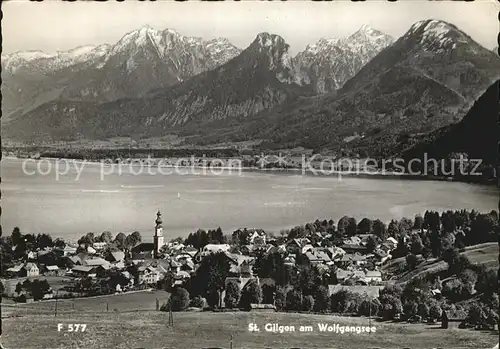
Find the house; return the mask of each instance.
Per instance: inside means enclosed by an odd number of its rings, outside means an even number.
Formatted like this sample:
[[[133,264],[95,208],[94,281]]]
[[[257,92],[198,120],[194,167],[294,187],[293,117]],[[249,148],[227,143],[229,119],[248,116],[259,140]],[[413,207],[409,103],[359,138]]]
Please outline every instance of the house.
[[[22,268],[25,270],[27,278],[28,277],[30,277],[39,276],[40,272],[40,271],[37,265],[34,263],[28,262],[30,263],[26,263],[26,265]]]
[[[301,250],[301,254],[305,254],[306,253],[314,250],[315,249],[313,245],[309,244],[307,244],[303,246]]]
[[[343,244],[346,245],[360,245],[362,240],[360,237],[356,236],[353,236],[346,239],[343,239]]]
[[[58,266],[56,265],[46,265],[44,268],[44,275],[58,275],[60,272],[60,270]]]
[[[310,244],[310,243],[309,239],[305,238],[296,238],[291,240],[286,243],[286,251],[290,254],[298,254],[302,253],[302,249],[305,245]]]
[[[309,251],[305,253],[304,258],[306,262],[310,265],[325,264],[329,265],[333,263],[327,253],[323,251],[314,249],[311,251]]]
[[[384,242],[386,244],[390,246],[392,246],[393,250],[398,245],[398,241],[394,238],[392,237],[387,238]]]
[[[445,310],[442,312],[441,321],[441,328],[445,329],[450,328],[456,328],[466,320],[467,316],[467,312],[464,310],[460,310],[454,309],[456,310]]]
[[[365,275],[365,279],[367,283],[378,283],[382,282],[382,275],[380,271],[376,270],[372,271],[366,271]]]
[[[76,254],[77,250],[77,247],[69,245],[65,245],[64,249],[63,250],[63,256],[67,256]]]
[[[95,272],[95,268],[90,266],[86,266],[76,265],[78,266],[73,267],[71,271],[71,273],[75,276],[79,277],[86,276],[91,276],[89,275]]]
[[[170,268],[174,274],[178,273],[181,270],[182,264],[174,259],[170,260]]]
[[[353,256],[354,255],[350,254],[345,253],[347,254],[341,255],[343,256],[339,259],[335,261],[337,265],[341,268],[346,268],[353,264],[354,263]]]
[[[235,254],[231,254],[226,252],[226,255],[229,261],[230,267],[230,273],[236,276],[252,277],[253,273],[253,265],[255,261],[255,258],[247,256]]]
[[[344,244],[340,246],[346,253],[367,253],[368,251],[366,247],[366,246],[359,245],[353,244]]]
[[[97,252],[96,249],[95,250],[92,246],[88,246],[86,250],[88,254],[95,254]]]
[[[347,279],[351,277],[352,273],[351,271],[343,270],[345,269],[338,268],[336,271],[336,278],[338,283],[341,284]]]
[[[93,249],[97,251],[102,251],[106,248],[108,244],[105,242],[96,242],[92,244]]]
[[[342,249],[339,247],[328,247],[330,248],[326,248],[325,251],[329,256],[331,260],[336,260],[342,258],[342,256],[346,254],[346,252]]]
[[[134,260],[146,260],[153,259],[153,252],[155,248],[154,243],[140,243],[131,249],[131,253],[133,261]]]
[[[296,264],[296,255],[294,254],[289,254],[286,258],[285,256],[283,263],[284,265],[293,266]]]
[[[207,244],[202,250],[203,255],[207,255],[213,253],[223,252],[227,252],[230,248],[231,246],[228,244]]]
[[[109,262],[102,258],[98,257],[97,258],[87,259],[84,261],[84,265],[93,267],[97,267],[99,266],[106,270],[110,269],[111,265],[110,262]]]
[[[149,266],[141,270],[141,267],[139,270],[139,284],[155,284],[160,280],[161,276],[161,274],[158,269],[152,266]]]
[[[185,271],[189,273],[194,272],[195,270],[195,266],[192,260],[190,259],[186,260],[180,263],[182,264],[180,268],[181,271]]]
[[[108,261],[113,262],[120,262],[125,260],[125,253],[122,251],[112,251],[107,258]]]
[[[249,234],[248,239],[249,244],[255,244],[257,243],[262,244],[266,244],[266,234],[264,230],[260,229],[251,229]]]
[[[231,247],[229,244],[208,244],[202,249],[194,256],[194,260],[198,263],[206,256],[210,254],[215,254],[221,252],[228,252]]]
[[[24,274],[24,269],[23,271],[24,264],[21,264],[17,265],[7,269],[6,271],[9,275],[14,276],[24,276],[21,274]]]

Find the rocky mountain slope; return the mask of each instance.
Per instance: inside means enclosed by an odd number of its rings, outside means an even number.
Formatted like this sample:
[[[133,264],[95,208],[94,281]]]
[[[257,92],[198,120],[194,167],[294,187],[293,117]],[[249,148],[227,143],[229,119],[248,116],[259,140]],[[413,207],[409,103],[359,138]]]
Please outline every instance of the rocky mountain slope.
[[[440,159],[448,159],[453,157],[458,154],[463,154],[466,158],[473,159],[481,159],[486,164],[493,165],[497,163],[498,159],[498,145],[500,141],[500,126],[498,119],[500,108],[498,99],[499,93],[500,79],[490,86],[482,96],[478,99],[460,122],[439,129],[431,133],[427,134],[419,139],[417,144],[408,149],[403,152],[403,157],[407,159],[416,158],[422,159],[425,153],[429,158]]]
[[[409,133],[428,132],[460,120],[476,98],[496,79],[500,77],[500,59],[490,51],[478,44],[455,26],[442,21],[428,20],[415,23],[408,32],[373,58],[335,94],[328,94],[297,105],[287,105],[279,111],[273,111],[272,121],[264,131],[256,129],[254,125],[242,132],[256,138],[268,139],[274,144],[282,142],[282,146],[291,147],[299,145],[310,147],[359,148],[371,153],[382,154],[398,143],[397,138]],[[356,142],[344,140],[355,138]]]
[[[99,105],[90,102],[58,101],[44,104],[31,112],[18,117],[15,121],[6,125],[9,135],[26,139],[55,139],[79,137],[97,138],[140,133],[147,135],[160,135],[174,128],[184,132],[196,132],[201,128],[206,131],[216,128],[230,127],[231,125],[244,123],[246,118],[270,109],[285,102],[310,93],[308,89],[301,86],[294,73],[293,64],[288,52],[289,45],[279,36],[261,32],[249,47],[236,57],[220,67],[204,72],[170,88],[153,90],[142,98],[124,99]]]
[[[298,75],[304,84],[311,84],[317,93],[325,93],[334,91],[342,87],[345,82],[352,77],[367,63],[382,50],[393,42],[393,38],[364,24],[358,31],[348,37],[341,39],[321,39],[315,44],[307,46],[303,52],[298,53],[294,60]]]
[[[36,142],[49,139],[102,138],[135,134],[145,137],[175,133],[199,144],[208,144],[226,141],[264,140],[264,147],[296,147],[342,149],[366,154],[387,155],[411,144],[403,142],[414,134],[430,132],[460,120],[475,100],[500,74],[500,59],[454,26],[443,21],[425,20],[416,23],[400,38],[385,48],[391,38],[365,26],[350,37],[333,42],[323,41],[292,59],[285,41],[279,36],[266,33],[259,34],[247,49],[232,58],[236,51],[226,54],[227,40],[199,44],[196,39],[181,37],[171,30],[158,33],[147,27],[129,34],[97,60],[95,73],[86,69],[78,70],[75,76],[83,76],[58,94],[64,98],[39,105],[27,113],[19,112],[3,128],[9,137]],[[314,61],[313,52],[321,53],[323,59]],[[312,80],[303,77],[311,72],[317,73]],[[206,63],[228,61],[218,67]],[[78,81],[85,81],[83,75],[92,81],[80,86]],[[316,95],[329,89],[334,90],[341,86],[337,91]],[[352,65],[342,65],[350,62],[346,57],[353,57]],[[341,60],[336,51],[344,53]],[[103,104],[105,99],[117,99]],[[350,74],[356,74],[344,83]],[[172,49],[179,55],[170,54]]]
[[[16,111],[23,113],[47,102],[58,99],[95,102],[101,103],[122,98],[130,98],[142,96],[152,89],[168,87],[188,79],[193,76],[221,65],[238,55],[242,51],[223,38],[205,41],[200,38],[186,37],[171,29],[160,31],[146,26],[127,34],[114,45],[107,45],[82,47],[66,52],[60,52],[51,55],[40,52],[21,52],[2,56],[2,92],[4,96],[3,112],[8,115]]]

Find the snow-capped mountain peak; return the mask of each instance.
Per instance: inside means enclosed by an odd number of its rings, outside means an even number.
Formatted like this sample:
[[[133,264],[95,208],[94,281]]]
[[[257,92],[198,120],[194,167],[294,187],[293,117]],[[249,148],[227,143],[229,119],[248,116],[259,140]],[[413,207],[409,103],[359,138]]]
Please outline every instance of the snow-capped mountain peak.
[[[393,38],[367,25],[363,25],[356,32],[349,36],[341,39],[331,38],[321,38],[314,44],[308,45],[304,51],[299,53],[295,58],[295,63],[299,76],[303,83],[308,84],[312,84],[317,93],[324,93],[338,89],[364,65],[383,49],[393,43]]]
[[[471,39],[453,25],[441,20],[429,19],[427,20],[419,21],[413,24],[405,35],[399,40],[407,40],[409,39],[421,45],[424,50],[438,52],[455,49],[457,45],[470,43]]]

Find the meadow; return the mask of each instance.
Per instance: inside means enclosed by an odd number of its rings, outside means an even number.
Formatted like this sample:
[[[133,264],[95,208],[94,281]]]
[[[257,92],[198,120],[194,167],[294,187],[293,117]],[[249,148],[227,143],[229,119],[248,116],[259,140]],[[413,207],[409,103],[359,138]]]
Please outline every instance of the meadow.
[[[465,247],[461,255],[466,256],[472,264],[479,265],[483,265],[489,269],[498,269],[498,244],[494,242]],[[394,276],[393,279],[398,283],[404,283],[416,277],[422,277],[426,275],[442,273],[448,269],[447,263],[440,259],[430,259],[418,265],[414,270],[405,272],[399,275]],[[392,260],[383,266],[382,271],[388,274],[394,274],[399,265],[406,263],[404,257]]]
[[[188,312],[174,313],[174,326],[169,326],[168,313],[151,310],[135,311],[130,310],[107,312],[102,309],[94,311],[67,311],[59,313],[56,318],[47,306],[45,313],[27,312],[4,318],[2,342],[5,348],[40,349],[74,349],[81,348],[104,349],[155,349],[230,348],[232,336],[232,349],[255,348],[310,348],[333,349],[400,349],[405,348],[418,349],[443,348],[464,349],[468,348],[481,349],[491,348],[498,342],[498,334],[470,330],[452,329],[440,329],[439,324],[435,325],[396,323],[372,321],[372,326],[376,326],[376,332],[356,334],[319,332],[318,323],[338,324],[342,326],[368,326],[370,321],[366,318],[307,314],[264,312],[227,312],[223,313],[203,312]],[[295,326],[297,331],[289,333],[276,333],[266,332],[263,326],[267,323]],[[67,332],[68,324],[87,324],[86,332],[81,333]],[[260,332],[249,332],[249,323],[254,323],[260,328]],[[299,332],[299,326],[312,326],[313,332]],[[62,324],[63,329],[58,332],[58,324]],[[134,306],[140,305],[137,298]]]

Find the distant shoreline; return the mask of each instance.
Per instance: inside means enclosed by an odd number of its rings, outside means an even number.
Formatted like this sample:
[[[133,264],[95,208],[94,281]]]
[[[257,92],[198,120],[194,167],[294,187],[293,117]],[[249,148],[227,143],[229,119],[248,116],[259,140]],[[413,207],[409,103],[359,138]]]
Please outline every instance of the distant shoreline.
[[[219,166],[209,167],[211,166],[189,165],[175,165],[171,164],[159,165],[157,161],[149,165],[153,167],[180,169],[212,170],[243,171],[241,172],[283,173],[298,173],[301,175],[343,178],[341,177],[357,178],[388,179],[429,181],[452,182],[458,182],[472,184],[477,184],[489,186],[496,185],[496,180],[487,178],[480,176],[452,177],[429,175],[419,175],[396,172],[388,172],[383,174],[378,171],[371,172],[367,171],[353,171],[325,170],[329,173],[321,173],[319,169],[305,169],[293,167],[287,168],[273,167],[267,168],[251,167],[245,166],[241,167]],[[70,157],[66,158],[44,157],[32,158],[35,161],[45,160],[54,161],[62,159],[72,160],[78,163],[101,164],[103,160],[99,160],[79,159]],[[147,167],[148,163],[136,164],[132,163],[135,161],[144,161],[148,159],[135,158],[128,162],[124,162],[112,164],[103,164],[107,167],[118,165],[125,165],[131,167]],[[3,156],[3,159],[12,160],[23,160],[30,159],[29,157]]]

